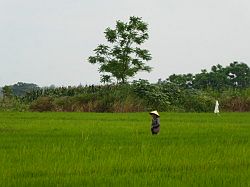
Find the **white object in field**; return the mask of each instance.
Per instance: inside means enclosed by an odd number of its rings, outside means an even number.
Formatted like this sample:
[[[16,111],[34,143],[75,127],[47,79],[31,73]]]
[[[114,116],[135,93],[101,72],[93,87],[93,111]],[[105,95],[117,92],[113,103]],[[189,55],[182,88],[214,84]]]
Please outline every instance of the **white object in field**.
[[[217,99],[215,105],[214,113],[217,114],[219,113],[219,103]]]

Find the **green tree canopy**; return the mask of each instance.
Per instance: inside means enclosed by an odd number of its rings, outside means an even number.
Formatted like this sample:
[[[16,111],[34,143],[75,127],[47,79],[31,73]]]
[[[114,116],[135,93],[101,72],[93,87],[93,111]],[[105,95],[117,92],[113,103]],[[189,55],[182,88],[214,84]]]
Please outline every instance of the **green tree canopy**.
[[[14,95],[19,96],[24,96],[27,92],[31,92],[30,91],[38,89],[38,86],[37,85],[32,83],[27,83],[19,82],[15,84],[12,87],[12,88]]]
[[[229,66],[224,67],[220,64],[212,66],[210,72],[204,69],[200,71],[202,72],[194,75],[190,74],[183,74],[178,75],[174,74],[169,76],[170,77],[165,80],[170,83],[177,85],[182,88],[206,89],[222,90],[230,88],[249,88],[250,86],[250,69],[247,64],[235,61],[235,62],[229,64]]]
[[[95,55],[88,58],[89,63],[94,64],[100,64],[99,71],[101,74],[101,82],[109,82],[113,76],[117,81],[123,83],[127,82],[128,78],[135,76],[139,71],[145,71],[150,72],[152,68],[146,65],[144,61],[148,61],[152,59],[151,55],[148,50],[139,48],[141,44],[142,44],[149,38],[148,33],[148,27],[147,23],[143,22],[142,18],[136,17],[130,17],[129,22],[117,21],[115,29],[107,28],[104,33],[105,33],[105,37],[110,44],[111,45],[106,45],[102,44],[98,45],[94,51]]]
[[[3,97],[6,98],[12,98],[13,96],[13,91],[11,86],[7,86],[7,85],[2,88]]]

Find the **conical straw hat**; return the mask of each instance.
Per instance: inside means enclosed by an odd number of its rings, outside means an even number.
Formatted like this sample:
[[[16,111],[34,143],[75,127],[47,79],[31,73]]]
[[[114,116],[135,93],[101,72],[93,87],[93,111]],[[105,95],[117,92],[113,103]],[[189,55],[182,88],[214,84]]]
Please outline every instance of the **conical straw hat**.
[[[154,114],[158,116],[159,117],[160,117],[159,113],[156,111],[152,111],[148,114]]]

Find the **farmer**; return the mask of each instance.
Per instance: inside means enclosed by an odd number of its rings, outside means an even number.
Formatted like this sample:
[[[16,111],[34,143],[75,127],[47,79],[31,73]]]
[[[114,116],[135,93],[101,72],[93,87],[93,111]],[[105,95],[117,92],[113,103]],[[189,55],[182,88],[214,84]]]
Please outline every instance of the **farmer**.
[[[151,128],[152,135],[157,134],[159,133],[160,127],[160,121],[159,117],[160,117],[159,113],[157,111],[153,111],[149,113],[152,117],[152,121]]]

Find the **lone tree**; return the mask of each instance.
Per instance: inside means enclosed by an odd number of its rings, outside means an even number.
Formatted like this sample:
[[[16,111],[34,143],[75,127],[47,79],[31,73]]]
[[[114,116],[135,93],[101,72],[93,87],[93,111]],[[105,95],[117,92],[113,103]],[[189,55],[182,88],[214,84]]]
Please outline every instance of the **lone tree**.
[[[105,37],[110,44],[110,46],[101,44],[94,50],[96,56],[90,56],[88,59],[89,63],[93,64],[100,63],[99,71],[101,74],[101,82],[111,82],[112,77],[116,78],[117,82],[126,83],[129,77],[135,76],[137,72],[141,71],[145,71],[150,72],[152,68],[146,65],[145,65],[144,61],[148,61],[152,59],[151,55],[148,50],[139,48],[139,46],[145,42],[149,37],[147,31],[148,31],[148,27],[147,23],[143,22],[141,17],[130,17],[129,22],[127,23],[121,21],[117,21],[115,29],[107,28],[104,33],[105,33]]]

